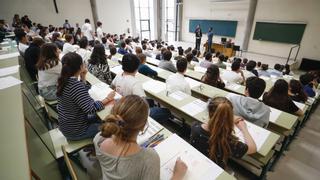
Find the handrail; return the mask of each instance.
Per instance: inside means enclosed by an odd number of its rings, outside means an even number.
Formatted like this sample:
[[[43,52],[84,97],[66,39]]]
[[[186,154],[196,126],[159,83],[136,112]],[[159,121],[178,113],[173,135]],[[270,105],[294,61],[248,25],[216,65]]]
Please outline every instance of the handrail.
[[[294,61],[295,62],[299,52],[300,48],[300,44],[298,44],[292,47],[291,48],[286,62],[287,65],[291,56],[292,50],[297,47],[298,47],[298,49],[295,56]]]

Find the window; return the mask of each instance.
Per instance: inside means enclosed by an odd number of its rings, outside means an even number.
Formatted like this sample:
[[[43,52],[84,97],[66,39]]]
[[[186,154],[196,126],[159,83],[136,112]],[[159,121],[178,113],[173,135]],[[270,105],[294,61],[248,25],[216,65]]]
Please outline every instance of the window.
[[[154,39],[154,31],[153,33],[154,25],[154,17],[153,13],[154,11],[153,4],[153,0],[134,0],[135,19],[136,33],[139,35],[140,39],[140,40],[145,39],[150,39],[148,40]]]
[[[165,37],[165,40],[169,42],[175,41],[177,37],[176,36],[176,30],[175,13],[175,0],[165,0],[164,9],[164,21],[162,21],[165,26],[165,29],[163,29]]]

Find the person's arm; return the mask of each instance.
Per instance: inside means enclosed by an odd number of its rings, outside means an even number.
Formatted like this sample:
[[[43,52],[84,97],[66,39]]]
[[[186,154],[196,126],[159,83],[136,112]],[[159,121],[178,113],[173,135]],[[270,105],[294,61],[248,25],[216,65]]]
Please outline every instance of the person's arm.
[[[242,133],[246,144],[247,144],[248,148],[247,154],[252,154],[257,152],[257,148],[255,143],[247,128],[247,126],[243,119],[241,118],[237,118],[235,123],[236,125]]]
[[[186,173],[188,168],[186,164],[179,158],[181,157],[177,158],[174,168],[172,178],[171,176],[171,180],[182,180],[184,177]]]
[[[158,75],[157,71],[154,70],[147,66],[146,65],[147,74],[151,75],[152,76],[157,76]]]
[[[300,117],[304,116],[304,114],[302,110],[300,109],[294,113],[296,115]]]

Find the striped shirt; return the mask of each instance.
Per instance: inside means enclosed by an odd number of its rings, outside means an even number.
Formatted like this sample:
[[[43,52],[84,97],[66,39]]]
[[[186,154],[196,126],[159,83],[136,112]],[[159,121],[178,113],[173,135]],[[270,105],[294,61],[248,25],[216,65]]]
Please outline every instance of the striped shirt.
[[[88,115],[96,112],[103,109],[104,107],[101,101],[95,101],[90,97],[88,92],[89,86],[82,82],[77,80],[74,76],[68,79],[68,80],[66,85],[63,90],[62,95],[58,97],[58,107],[57,105],[58,114],[59,128],[62,133],[68,138],[77,137],[83,135],[86,131],[89,125],[88,119]]]

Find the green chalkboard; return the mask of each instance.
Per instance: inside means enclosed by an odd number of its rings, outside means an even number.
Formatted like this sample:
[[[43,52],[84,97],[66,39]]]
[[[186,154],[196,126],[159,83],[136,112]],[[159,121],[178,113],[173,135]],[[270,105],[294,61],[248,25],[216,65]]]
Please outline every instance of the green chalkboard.
[[[301,24],[285,23],[281,23],[261,22],[256,22],[255,30],[254,32],[253,39],[256,40],[268,41],[284,43],[295,44],[300,44],[301,41],[305,30],[306,24]]]
[[[220,36],[235,37],[237,28],[237,21],[218,20],[204,20],[194,19],[190,19],[189,22],[189,32],[194,33],[197,25],[200,25],[201,28],[203,33],[207,33],[209,28],[212,27],[214,30],[214,34]]]

